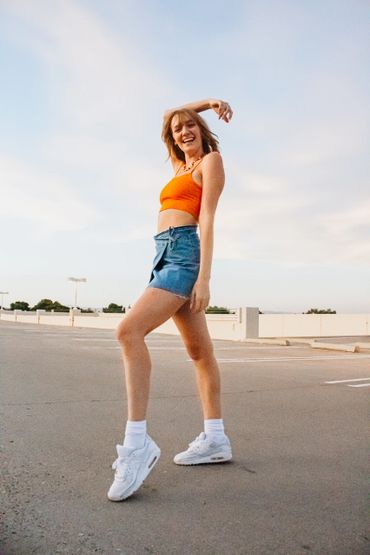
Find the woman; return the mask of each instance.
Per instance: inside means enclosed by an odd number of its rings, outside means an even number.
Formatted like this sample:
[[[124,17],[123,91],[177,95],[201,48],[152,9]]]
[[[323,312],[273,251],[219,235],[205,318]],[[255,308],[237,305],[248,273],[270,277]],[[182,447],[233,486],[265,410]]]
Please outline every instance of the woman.
[[[233,115],[229,103],[214,99],[191,103],[164,113],[162,138],[166,144],[175,174],[174,178],[165,186],[160,195],[161,206],[158,221],[158,232],[155,236],[156,250],[151,276],[147,288],[117,328],[117,337],[121,345],[125,374],[128,403],[128,417],[123,445],[116,445],[118,457],[112,466],[116,470],[114,481],[108,492],[108,498],[114,501],[124,500],[137,490],[159,459],[160,449],[146,432],[146,412],[148,403],[151,362],[144,339],[147,334],[172,317],[179,330],[188,353],[194,362],[197,373],[197,383],[204,415],[204,431],[190,444],[187,450],[175,456],[174,463],[182,465],[190,465],[231,460],[232,455],[230,443],[224,431],[220,399],[220,376],[206,322],[204,311],[210,300],[209,284],[213,249],[213,225],[218,200],[224,185],[224,173],[222,159],[218,149],[218,141],[198,113],[210,109],[214,110],[220,119],[228,123]],[[200,238],[196,232],[199,224]]]

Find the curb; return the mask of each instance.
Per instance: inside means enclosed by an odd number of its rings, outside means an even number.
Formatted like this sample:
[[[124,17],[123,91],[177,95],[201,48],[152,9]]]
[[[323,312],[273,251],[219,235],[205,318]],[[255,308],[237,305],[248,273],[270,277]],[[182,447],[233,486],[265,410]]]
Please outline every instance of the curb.
[[[356,342],[355,345],[359,350],[370,350],[370,343],[362,342]]]
[[[314,340],[310,343],[312,348],[319,349],[335,350],[349,352],[359,352],[359,347],[356,345],[347,345],[343,344],[327,343],[319,342]]]
[[[248,343],[267,344],[279,345],[284,346],[288,346],[290,345],[290,341],[286,339],[281,339],[265,338],[267,339],[259,338],[248,338],[244,341]]]

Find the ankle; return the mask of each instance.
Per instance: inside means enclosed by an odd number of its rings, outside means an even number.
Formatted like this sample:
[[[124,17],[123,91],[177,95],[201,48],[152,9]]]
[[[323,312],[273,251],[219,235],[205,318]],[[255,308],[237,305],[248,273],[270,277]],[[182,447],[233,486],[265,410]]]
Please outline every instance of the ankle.
[[[218,419],[204,419],[204,431],[207,437],[212,439],[219,440],[223,439],[225,436],[223,419],[222,418]]]
[[[138,421],[133,421],[127,420],[123,445],[125,447],[133,449],[139,449],[144,446],[147,429],[147,424],[146,420]]]

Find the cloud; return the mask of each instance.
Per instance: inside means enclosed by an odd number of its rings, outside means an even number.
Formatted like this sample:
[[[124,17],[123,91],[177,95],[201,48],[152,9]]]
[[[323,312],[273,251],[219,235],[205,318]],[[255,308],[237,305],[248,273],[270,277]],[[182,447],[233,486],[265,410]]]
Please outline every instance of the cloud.
[[[111,126],[116,130],[120,122],[126,130],[136,121],[138,111],[146,112],[157,99],[168,94],[169,84],[143,58],[135,44],[126,42],[123,36],[116,33],[109,27],[92,11],[71,0],[58,0],[52,3],[37,1],[31,3],[21,0],[15,0],[5,8],[26,27],[27,33],[20,40],[28,45],[45,63],[55,104],[55,108],[59,113],[61,123],[91,129],[97,126]]]
[[[220,201],[216,223],[217,227],[217,241],[215,251],[215,257],[223,259],[256,260],[304,265],[352,261],[360,263],[367,262],[370,248],[370,200],[368,195],[348,204],[348,197],[345,203],[348,207],[338,208],[338,202],[333,203],[333,196],[324,189],[320,189],[322,176],[317,177],[318,183],[312,188],[311,179],[315,180],[315,173],[311,171],[310,179],[300,175],[300,169],[285,175],[280,167],[275,167],[271,161],[266,161],[266,165],[277,172],[275,175],[266,173],[249,173],[234,160],[231,171],[227,175],[227,183]],[[333,168],[332,173],[332,181],[340,180],[340,175]]]
[[[344,2],[313,6],[290,2],[237,3],[232,17],[227,17],[217,29],[207,21],[200,35],[197,27],[189,31],[190,46],[182,53],[172,46],[177,42],[180,7],[148,9],[150,15],[143,24],[144,9],[137,3],[108,2],[102,8],[95,3],[68,0],[40,1],[15,0],[2,3],[4,42],[14,48],[17,72],[34,66],[36,89],[46,95],[37,106],[32,123],[41,121],[34,131],[34,143],[27,145],[21,119],[16,123],[20,141],[11,143],[4,135],[1,176],[2,195],[1,219],[9,224],[12,217],[23,234],[33,223],[38,230],[62,232],[45,234],[45,241],[58,239],[58,262],[74,253],[73,263],[88,266],[97,260],[107,260],[107,273],[118,252],[139,271],[145,256],[144,240],[154,234],[160,193],[172,169],[164,164],[166,153],[160,141],[161,110],[176,103],[216,94],[224,95],[236,111],[230,125],[225,126],[209,114],[210,127],[220,135],[226,170],[226,182],[216,217],[215,256],[227,273],[235,259],[235,266],[246,273],[252,260],[255,268],[263,268],[256,289],[274,278],[274,267],[288,268],[283,281],[289,298],[309,266],[315,266],[323,274],[339,262],[352,268],[369,265],[370,247],[367,145],[369,110],[366,92],[365,59],[368,44],[358,6],[346,7]],[[197,63],[184,75],[185,61],[196,52],[209,53],[206,63]],[[167,20],[160,34],[153,22],[160,22],[165,11]],[[235,296],[244,295],[245,282],[236,283]],[[77,229],[84,231],[77,235],[63,232]],[[12,113],[17,113],[15,100]]]
[[[16,0],[3,8],[15,30],[8,39],[14,41],[43,64],[47,95],[45,104],[50,113],[49,124],[44,141],[36,147],[30,144],[32,163],[21,162],[16,154],[5,153],[1,175],[4,182],[16,182],[16,186],[6,186],[7,205],[17,206],[17,218],[23,216],[54,229],[75,229],[98,223],[104,210],[106,222],[99,229],[101,241],[114,243],[121,234],[113,229],[118,224],[124,236],[141,216],[147,221],[158,203],[159,191],[163,184],[163,174],[157,160],[164,161],[166,153],[160,140],[161,110],[164,106],[164,100],[172,91],[171,83],[140,52],[139,46],[118,34],[90,9],[70,0],[58,0],[52,4],[41,1],[29,2]],[[54,217],[56,199],[65,208],[68,196],[71,200],[69,207],[70,215],[80,213],[79,224],[60,212]],[[38,191],[43,190],[37,203],[29,196],[30,182]],[[155,143],[152,148],[154,124],[158,126]],[[74,193],[78,189],[81,199]]]
[[[87,203],[85,199],[81,198],[74,186],[57,174],[50,173],[28,166],[21,161],[0,156],[0,170],[1,192],[0,216],[5,220],[10,219],[26,222],[32,222],[38,227],[56,231],[70,231],[83,229],[102,218],[97,207]]]

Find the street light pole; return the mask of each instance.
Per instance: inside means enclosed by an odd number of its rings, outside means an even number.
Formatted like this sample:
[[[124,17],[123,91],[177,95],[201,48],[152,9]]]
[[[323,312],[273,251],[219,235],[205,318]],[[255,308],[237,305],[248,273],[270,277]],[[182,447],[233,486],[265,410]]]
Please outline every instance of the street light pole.
[[[75,308],[77,308],[77,286],[79,282],[85,282],[88,280],[85,278],[81,278],[69,277],[68,280],[74,282],[75,284]]]
[[[6,292],[0,291],[1,297],[1,310],[3,310],[3,299],[4,295],[9,294],[9,292]]]

